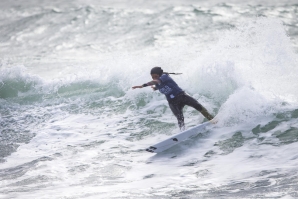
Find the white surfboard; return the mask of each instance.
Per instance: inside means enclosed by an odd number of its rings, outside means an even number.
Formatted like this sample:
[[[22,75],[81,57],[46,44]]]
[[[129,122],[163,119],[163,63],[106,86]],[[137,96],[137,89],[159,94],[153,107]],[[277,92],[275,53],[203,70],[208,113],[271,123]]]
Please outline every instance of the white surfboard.
[[[200,133],[207,125],[212,124],[208,121],[197,126],[191,128],[175,135],[163,141],[151,146],[150,147],[146,149],[146,151],[154,153],[158,153],[168,149],[177,144],[187,139]]]

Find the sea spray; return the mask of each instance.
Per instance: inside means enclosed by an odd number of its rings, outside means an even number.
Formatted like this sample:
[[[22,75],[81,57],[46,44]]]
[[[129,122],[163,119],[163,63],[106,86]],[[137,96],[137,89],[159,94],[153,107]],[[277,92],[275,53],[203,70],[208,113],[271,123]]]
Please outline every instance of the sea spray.
[[[29,1],[23,4],[17,2],[1,3],[0,29],[1,53],[0,82],[0,135],[1,159],[0,169],[1,197],[18,198],[63,198],[67,197],[88,198],[159,198],[188,197],[229,198],[252,197],[269,198],[296,197],[297,168],[297,62],[296,5],[291,1],[266,4],[258,2],[220,3],[213,1],[206,4],[202,2],[183,3],[176,1],[169,3],[165,2],[119,3],[114,2],[74,1],[66,4],[54,1],[46,5]],[[149,72],[153,66],[159,66],[168,72],[182,72],[180,76],[172,76],[183,89],[206,107],[212,114],[217,115],[218,123],[205,131],[167,151],[154,156],[143,149],[179,132],[176,119],[173,115],[164,96],[150,88],[135,90],[130,88],[135,85],[141,85],[151,80]],[[199,112],[186,106],[184,112],[187,129],[202,122],[204,118]]]

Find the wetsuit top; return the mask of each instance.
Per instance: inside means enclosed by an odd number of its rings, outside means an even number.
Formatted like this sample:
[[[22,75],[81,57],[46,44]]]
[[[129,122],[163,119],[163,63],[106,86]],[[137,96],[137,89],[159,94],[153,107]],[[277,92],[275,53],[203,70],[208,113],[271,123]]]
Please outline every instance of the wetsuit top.
[[[164,93],[168,101],[170,101],[176,97],[179,94],[183,92],[184,92],[171,77],[167,74],[162,74],[162,75],[159,79],[158,83],[155,83],[155,88],[159,90],[163,95]],[[148,85],[152,85],[153,82],[150,82],[146,84]]]

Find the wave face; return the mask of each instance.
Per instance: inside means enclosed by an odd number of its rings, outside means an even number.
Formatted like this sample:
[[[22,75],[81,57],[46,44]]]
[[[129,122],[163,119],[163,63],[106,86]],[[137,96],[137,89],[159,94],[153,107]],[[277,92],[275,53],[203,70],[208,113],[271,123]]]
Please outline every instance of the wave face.
[[[75,1],[64,3],[57,1],[49,2],[31,0],[26,3],[4,1],[0,3],[0,182],[0,198],[218,198],[298,198],[297,186],[298,112],[298,34],[297,23],[298,7],[294,1],[270,2],[257,1],[225,3],[213,0],[207,3],[194,1],[153,2],[139,1]],[[218,118],[218,123],[202,132],[195,137],[157,155],[148,153],[144,149],[178,132],[177,122],[170,110],[165,97],[149,88],[131,90],[132,86],[150,82],[149,70],[155,66],[161,66],[166,72],[182,72],[182,75],[172,76],[179,85]],[[204,117],[190,107],[184,107],[185,127],[189,128],[205,121]]]

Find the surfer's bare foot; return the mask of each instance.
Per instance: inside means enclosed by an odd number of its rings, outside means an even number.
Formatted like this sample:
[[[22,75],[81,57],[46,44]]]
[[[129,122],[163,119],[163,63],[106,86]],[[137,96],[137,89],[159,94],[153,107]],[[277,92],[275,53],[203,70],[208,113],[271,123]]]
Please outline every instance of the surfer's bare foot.
[[[214,118],[211,120],[209,121],[213,124],[215,124],[219,121],[215,118]]]

